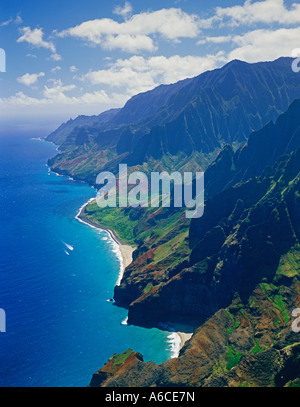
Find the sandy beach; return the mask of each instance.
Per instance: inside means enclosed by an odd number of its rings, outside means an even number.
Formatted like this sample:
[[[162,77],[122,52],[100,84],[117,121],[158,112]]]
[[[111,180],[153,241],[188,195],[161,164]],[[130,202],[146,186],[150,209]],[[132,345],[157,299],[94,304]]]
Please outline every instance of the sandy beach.
[[[84,214],[86,206],[90,203],[95,201],[94,197],[86,203],[81,207],[76,217],[79,221],[88,225],[95,228],[106,231],[119,247],[122,259],[122,275],[126,267],[128,267],[131,263],[133,259],[133,253],[135,249],[135,248],[124,243],[116,236],[113,230],[107,228],[93,222],[84,217]],[[118,283],[118,285],[121,279],[120,277]]]
[[[181,350],[187,341],[192,338],[193,333],[191,333],[177,332],[179,331],[175,332],[179,335],[180,339],[180,350]]]
[[[171,323],[171,322],[167,324],[171,330],[175,330],[174,331],[179,338],[180,339],[180,343],[178,343],[177,348],[177,353],[179,354],[180,351],[184,346],[187,341],[190,340],[193,335],[193,333],[194,329],[183,324],[177,323]]]

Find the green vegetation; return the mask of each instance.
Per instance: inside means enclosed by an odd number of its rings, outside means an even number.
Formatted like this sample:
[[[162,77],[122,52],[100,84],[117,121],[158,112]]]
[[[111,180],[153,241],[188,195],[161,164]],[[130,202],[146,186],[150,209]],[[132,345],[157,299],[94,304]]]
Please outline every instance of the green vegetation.
[[[245,381],[245,382],[242,383],[239,387],[243,388],[250,387],[249,383]]]
[[[158,263],[166,259],[168,259],[171,254],[174,256],[173,261],[170,267],[178,262],[178,260],[181,261],[189,254],[189,247],[187,239],[188,235],[188,231],[179,234],[170,240],[163,244],[159,246],[155,252],[154,259],[154,264]]]
[[[88,204],[85,211],[84,217],[88,220],[100,226],[113,230],[118,238],[123,242],[132,246],[136,246],[136,242],[134,234],[134,228],[139,221],[130,219],[129,215],[123,210],[119,208],[99,208],[96,202],[91,202],[93,203]]]
[[[300,275],[300,245],[296,245],[286,254],[282,256],[281,256],[279,265],[276,274],[277,278],[281,276],[290,277],[288,278],[293,278],[299,275]]]
[[[299,388],[300,386],[300,380],[298,379],[294,381],[292,381],[290,382],[287,387],[295,387]]]
[[[111,360],[113,363],[113,365],[111,371],[112,375],[116,370],[123,365],[130,356],[134,353],[132,350],[128,349],[127,351],[122,354],[115,354],[111,359]]]
[[[259,284],[259,285],[266,297],[271,303],[272,301],[269,295],[272,295],[277,288],[272,282],[271,284],[263,282]]]
[[[148,284],[144,290],[145,295],[146,294],[149,293],[152,289],[153,288],[153,284],[152,283],[148,283]]]
[[[235,319],[233,315],[233,313],[232,315],[228,309],[226,309],[226,311],[231,320],[233,324],[235,323]]]
[[[242,309],[240,311],[243,317],[246,318],[245,311],[242,307]],[[251,306],[251,305],[250,304],[250,306]]]
[[[226,370],[226,364],[223,358],[220,356],[218,361],[213,365],[212,371],[212,375],[218,375],[223,374]]]
[[[275,318],[275,322],[274,323],[277,328],[281,323],[281,320],[277,314],[275,310],[275,308],[280,311],[283,322],[286,324],[290,321],[289,311],[286,309],[286,305],[284,299],[284,297],[280,294],[281,293],[277,294],[276,293],[281,290],[273,284],[264,283],[260,283],[260,287],[268,300],[273,306],[274,307],[273,312]]]
[[[227,329],[227,336],[230,336],[234,330],[238,328],[240,326],[240,322],[238,320],[234,325],[233,327]]]
[[[262,350],[259,344],[259,342],[256,338],[255,341],[256,343],[255,346],[250,350],[250,354],[256,354],[262,352]]]
[[[154,239],[158,241],[163,239],[171,233],[176,228],[180,228],[180,233],[187,231],[189,226],[189,222],[183,222],[181,218],[182,218],[182,211],[177,211],[170,215],[171,214],[160,215],[159,210],[152,208],[147,211],[148,216],[151,220],[151,223],[148,228],[145,228],[145,224],[142,219],[138,224],[138,226],[136,229],[136,235],[138,240],[145,241],[148,239]],[[160,218],[156,223],[156,214]]]
[[[286,308],[285,304],[281,295],[275,295],[274,300],[275,305],[281,312],[283,319],[284,323],[286,324],[288,323],[290,319],[288,311]]]
[[[227,346],[227,351],[225,357],[225,358],[227,362],[226,368],[228,371],[230,370],[237,365],[238,365],[243,355],[241,352],[236,351],[232,345],[228,345],[230,346]]]
[[[148,264],[156,265],[160,268],[168,269],[174,267],[179,263],[188,258],[190,251],[188,239],[190,221],[186,219],[180,210],[170,215],[168,211],[160,208],[149,208],[147,211],[130,208],[99,208],[95,201],[87,205],[84,215],[85,219],[102,227],[113,230],[117,237],[123,242],[136,247],[142,245],[143,247],[140,254],[148,253],[147,257],[142,264],[145,268]],[[153,286],[148,285],[142,289],[144,293],[150,292]],[[151,251],[154,246],[155,250]]]

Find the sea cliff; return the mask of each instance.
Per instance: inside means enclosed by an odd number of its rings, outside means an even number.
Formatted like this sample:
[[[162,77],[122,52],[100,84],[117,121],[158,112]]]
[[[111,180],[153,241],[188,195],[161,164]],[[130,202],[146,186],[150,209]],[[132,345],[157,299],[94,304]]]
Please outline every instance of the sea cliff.
[[[205,170],[205,213],[201,219],[187,220],[182,208],[100,208],[93,202],[87,204],[79,217],[91,225],[115,230],[116,240],[135,248],[114,294],[115,304],[128,309],[128,324],[154,326],[183,323],[192,330],[197,329],[176,358],[159,365],[143,362],[142,356],[130,350],[121,355],[115,355],[94,377],[91,385],[106,386],[248,386],[272,386],[297,385],[299,381],[299,338],[291,329],[293,309],[299,307],[300,235],[299,201],[300,197],[300,99],[299,81],[290,70],[290,60],[283,58],[269,63],[251,64],[234,61],[219,70],[213,71],[164,90],[163,107],[159,89],[134,98],[99,127],[84,126],[66,131],[60,154],[48,162],[54,170],[70,174],[93,185],[99,170],[114,171],[120,163],[127,163],[131,170],[142,170],[147,174],[154,170]],[[139,115],[139,105],[144,106],[148,98],[155,106],[146,113]],[[133,111],[133,122],[128,126],[125,112]],[[263,77],[263,86],[257,85],[257,77]]]

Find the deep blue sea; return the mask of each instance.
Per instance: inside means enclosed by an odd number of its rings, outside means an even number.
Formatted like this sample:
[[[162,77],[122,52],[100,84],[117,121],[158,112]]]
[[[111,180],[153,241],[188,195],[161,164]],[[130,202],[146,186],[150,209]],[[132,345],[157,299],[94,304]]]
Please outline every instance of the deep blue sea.
[[[169,358],[172,352],[171,334],[163,331],[122,325],[128,312],[106,301],[113,297],[113,290],[120,272],[120,262],[117,247],[106,232],[93,229],[75,219],[80,207],[89,199],[95,196],[95,190],[84,184],[49,172],[46,164],[48,159],[56,154],[56,149],[52,144],[21,135],[1,135],[0,141],[0,307],[6,311],[7,333],[0,333],[0,387],[21,387],[60,387],[87,386],[93,374],[115,353],[119,353],[131,348],[143,354],[146,361],[150,360],[159,363]]]

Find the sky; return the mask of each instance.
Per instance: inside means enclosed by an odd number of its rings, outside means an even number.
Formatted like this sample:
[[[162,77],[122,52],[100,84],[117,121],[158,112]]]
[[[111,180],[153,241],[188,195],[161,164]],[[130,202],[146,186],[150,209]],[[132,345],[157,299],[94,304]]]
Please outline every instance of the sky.
[[[231,0],[227,1],[213,0],[130,0],[44,0],[0,0],[0,46],[6,53],[6,72],[0,72],[0,128],[38,127],[46,131],[54,130],[60,123],[81,114],[94,115],[113,107],[122,107],[130,97],[138,93],[147,91],[161,84],[169,84],[222,66],[233,59],[239,59],[250,63],[271,60],[284,56],[295,56],[293,51],[300,48],[300,2],[284,0]]]

